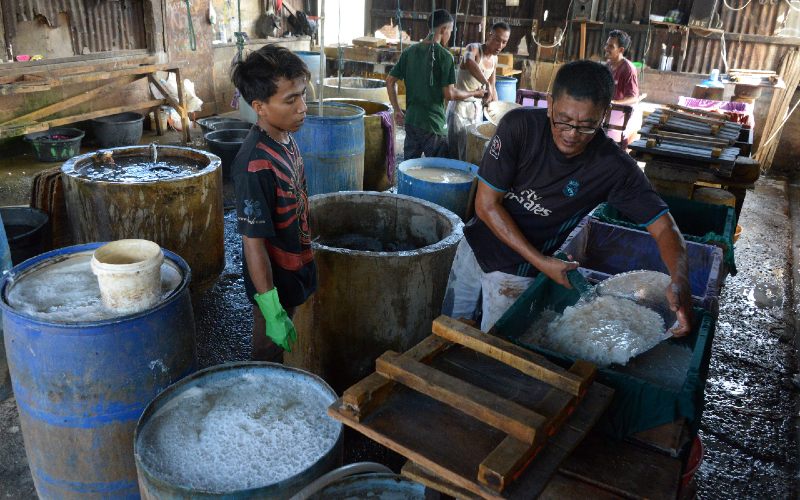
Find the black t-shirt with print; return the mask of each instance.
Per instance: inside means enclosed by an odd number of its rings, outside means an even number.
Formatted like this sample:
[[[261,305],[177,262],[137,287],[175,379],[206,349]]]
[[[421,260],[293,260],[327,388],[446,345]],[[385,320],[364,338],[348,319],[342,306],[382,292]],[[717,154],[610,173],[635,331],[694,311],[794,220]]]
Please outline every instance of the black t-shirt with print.
[[[581,154],[571,158],[566,157],[556,148],[545,109],[524,108],[507,112],[485,152],[479,171],[479,178],[492,188],[506,193],[502,203],[529,242],[546,256],[558,249],[577,223],[600,203],[606,201],[636,223],[647,225],[667,211],[667,206],[655,192],[635,161],[600,130]],[[483,221],[476,217],[465,227],[465,235],[483,272],[499,271],[522,276],[535,276],[538,272],[517,253],[498,239]]]
[[[238,232],[244,236],[265,239],[265,244],[271,263],[273,282],[277,289],[281,304],[285,307],[301,305],[316,288],[316,268],[313,258],[308,220],[309,206],[303,162],[296,143],[292,137],[287,145],[280,144],[255,125],[251,130],[238,152],[231,169],[235,189]],[[243,259],[243,272],[247,294],[250,301],[256,291],[249,275],[246,259]]]

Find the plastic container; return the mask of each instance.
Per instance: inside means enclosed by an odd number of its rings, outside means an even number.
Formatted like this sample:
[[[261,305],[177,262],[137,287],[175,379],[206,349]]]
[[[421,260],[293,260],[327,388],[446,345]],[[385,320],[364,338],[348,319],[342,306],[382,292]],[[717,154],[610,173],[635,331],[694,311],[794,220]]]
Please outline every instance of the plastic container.
[[[457,160],[434,157],[405,160],[399,165],[397,190],[398,194],[413,196],[434,203],[451,211],[464,220],[468,217],[468,213],[472,188],[479,168],[475,165]],[[438,182],[424,179],[411,175],[412,170],[420,168],[443,171],[450,169],[465,173],[469,180],[453,182]]]
[[[150,308],[161,299],[161,266],[164,256],[160,246],[154,242],[138,239],[126,239],[109,243],[95,250],[91,263],[92,272],[97,276],[103,303],[107,308],[128,314],[132,314]]]
[[[179,285],[157,305],[140,313],[96,321],[78,320],[71,322],[45,320],[13,307],[8,302],[9,293],[36,272],[79,258],[88,264],[93,252],[101,243],[59,249],[36,257],[16,266],[2,284],[2,308],[6,351],[30,471],[40,499],[138,498],[139,493],[133,452],[133,436],[137,421],[148,402],[167,387],[196,370],[193,314],[188,286],[191,274],[188,265],[178,256],[165,250],[166,262],[178,275]]]
[[[64,161],[79,154],[80,150],[81,142],[85,134],[82,130],[74,128],[55,128],[47,131],[29,134],[25,135],[25,140],[30,143],[39,161],[48,162],[53,162]]]
[[[249,131],[252,126],[251,123],[243,120],[231,119],[226,119],[214,123],[210,125],[211,131],[230,130],[247,130]]]
[[[692,498],[696,492],[693,483],[694,477],[696,473],[703,461],[704,453],[704,446],[700,437],[695,435],[692,443],[686,465],[682,474],[681,479],[679,498]]]
[[[242,144],[251,131],[248,129],[233,128],[235,129],[217,130],[213,131],[205,135],[205,139],[210,152],[220,157],[223,176],[225,178],[230,177],[231,169],[232,164]]]
[[[3,338],[3,332],[2,323],[0,323],[0,401],[3,401],[12,395],[12,387],[7,363]],[[4,224],[0,223],[0,271],[3,276],[11,269],[12,265],[10,252],[4,228]],[[2,310],[0,310],[0,321],[2,318]],[[0,219],[2,219],[2,215],[0,212]]]
[[[598,369],[598,382],[613,388],[615,392],[613,400],[598,425],[601,430],[614,437],[620,438],[674,421],[685,417],[691,434],[697,433],[702,415],[705,385],[707,377],[715,328],[715,316],[707,311],[695,307],[695,323],[693,331],[684,338],[665,340],[664,343],[686,348],[690,351],[685,372],[680,376],[681,382],[671,384],[661,381],[649,380],[624,372],[624,368],[614,365]],[[554,282],[544,274],[540,274],[529,287],[496,323],[491,332],[537,353],[542,354],[561,366],[568,369],[577,360],[568,355],[525,342],[520,339],[545,311],[563,312],[566,307],[573,305],[580,299],[580,293],[576,288],[568,289]]]
[[[516,91],[517,79],[513,77],[503,76],[497,76],[495,85],[497,93],[498,100],[508,102],[516,102]]]
[[[132,112],[127,112],[94,119],[91,121],[95,140],[101,148],[108,148],[122,146],[129,146],[138,144],[142,137],[144,116],[138,113]]]
[[[335,102],[326,102],[322,107],[322,115],[317,102],[309,102],[305,123],[294,135],[303,158],[309,196],[341,191],[361,191],[363,187],[365,153],[366,149],[365,144],[364,120],[365,112],[361,107]]]
[[[10,249],[12,264],[16,265],[28,259],[44,252],[49,235],[49,217],[47,213],[39,209],[28,207],[0,207],[0,213]]]
[[[203,135],[204,135],[213,131],[216,130],[215,125],[219,123],[226,122],[235,122],[240,123],[244,126],[238,128],[250,128],[251,124],[243,120],[239,120],[234,118],[217,116],[210,116],[212,117],[201,118],[195,121],[200,127]]]
[[[581,264],[580,271],[590,282],[599,282],[613,275],[636,270],[651,270],[670,274],[662,260],[656,242],[648,232],[604,223],[588,216],[578,225],[559,248],[558,252],[571,256]],[[716,246],[686,241],[690,286],[694,304],[715,314],[717,310],[721,284],[723,253],[722,249]]]

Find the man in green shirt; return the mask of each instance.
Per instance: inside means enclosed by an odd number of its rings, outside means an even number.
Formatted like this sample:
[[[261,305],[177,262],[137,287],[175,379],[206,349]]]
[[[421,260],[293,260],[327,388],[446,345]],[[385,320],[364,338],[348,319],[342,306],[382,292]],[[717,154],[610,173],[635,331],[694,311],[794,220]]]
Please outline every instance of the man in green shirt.
[[[462,100],[474,97],[482,98],[485,93],[484,89],[469,91],[460,90],[455,87],[455,64],[453,56],[445,47],[449,41],[453,27],[453,18],[446,10],[440,9],[433,12],[429,19],[431,31],[424,41],[416,44],[403,51],[399,60],[386,79],[388,94],[393,107],[396,122],[401,125],[405,123],[406,138],[404,145],[404,159],[418,158],[423,155],[444,157],[448,156],[447,132],[445,126],[445,100]],[[397,80],[404,80],[406,88],[406,113],[402,110],[397,99],[396,84]]]

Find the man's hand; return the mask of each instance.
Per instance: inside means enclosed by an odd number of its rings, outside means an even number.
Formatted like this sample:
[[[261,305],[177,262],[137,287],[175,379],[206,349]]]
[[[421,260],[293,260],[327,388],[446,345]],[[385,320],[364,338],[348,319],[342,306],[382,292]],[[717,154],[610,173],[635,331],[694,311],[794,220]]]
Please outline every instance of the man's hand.
[[[670,330],[674,337],[682,337],[690,333],[693,317],[693,312],[691,295],[691,291],[688,282],[684,281],[680,282],[672,281],[666,291],[666,297],[672,311],[676,313],[678,324]]]
[[[403,110],[399,109],[395,109],[394,114],[394,119],[396,124],[401,126],[404,125],[404,114]]]
[[[544,257],[544,260],[540,264],[535,266],[552,280],[570,290],[572,287],[567,276],[568,272],[578,268],[580,264],[575,261],[566,261],[553,257]]]

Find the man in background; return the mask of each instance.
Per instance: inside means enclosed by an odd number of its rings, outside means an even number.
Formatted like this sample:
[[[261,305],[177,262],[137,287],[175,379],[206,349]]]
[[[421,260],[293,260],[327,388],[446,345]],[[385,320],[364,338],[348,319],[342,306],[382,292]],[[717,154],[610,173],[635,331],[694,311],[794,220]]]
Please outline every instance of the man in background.
[[[450,101],[447,110],[447,119],[448,139],[451,157],[464,161],[466,155],[466,140],[467,130],[470,125],[481,122],[483,118],[483,106],[498,99],[495,85],[496,75],[497,55],[505,48],[510,36],[510,26],[504,22],[498,22],[493,25],[485,43],[473,43],[466,47],[459,68],[455,85],[457,89],[469,92],[484,89],[485,93],[483,99],[471,98],[459,101]]]
[[[631,38],[627,33],[621,30],[612,30],[609,34],[605,47],[605,54],[608,66],[612,74],[615,86],[612,103],[616,104],[631,105],[638,103],[639,97],[639,88],[637,71],[632,62],[625,57],[631,45]]]
[[[425,156],[447,157],[449,152],[445,127],[445,100],[461,100],[473,97],[483,97],[484,89],[468,92],[455,88],[455,63],[452,55],[445,47],[449,41],[453,27],[453,18],[446,10],[440,9],[433,12],[429,19],[430,33],[422,42],[413,45],[403,51],[399,60],[386,79],[387,89],[394,112],[395,121],[400,125],[405,124],[404,160]],[[397,96],[396,84],[398,80],[403,80],[406,87],[406,112],[401,109]]]

